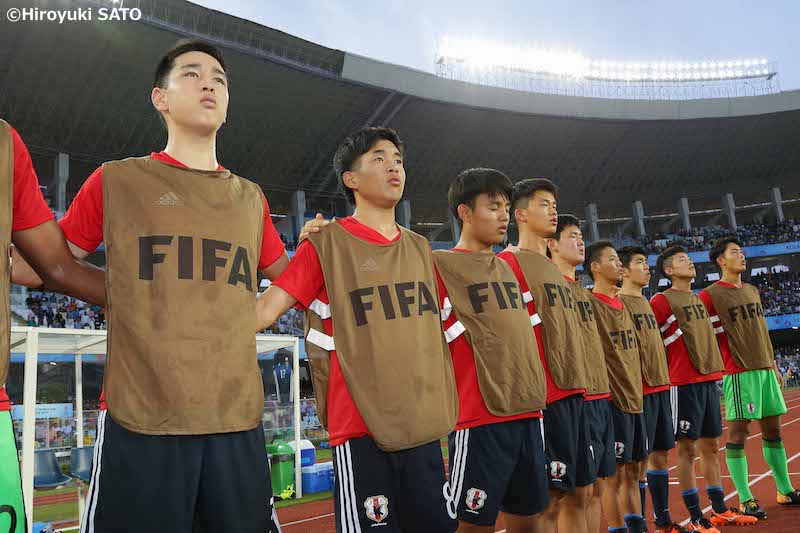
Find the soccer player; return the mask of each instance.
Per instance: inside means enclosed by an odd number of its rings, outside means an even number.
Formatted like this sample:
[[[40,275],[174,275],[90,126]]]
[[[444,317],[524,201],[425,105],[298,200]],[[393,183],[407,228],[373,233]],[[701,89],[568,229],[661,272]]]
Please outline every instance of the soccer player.
[[[511,266],[523,291],[533,323],[547,384],[547,408],[544,414],[545,448],[549,463],[551,505],[537,520],[542,531],[554,532],[557,521],[559,531],[587,531],[586,508],[593,491],[592,485],[595,480],[588,422],[584,414],[584,395],[586,390],[585,359],[577,308],[571,288],[560,271],[547,257],[547,239],[554,236],[557,226],[557,187],[548,179],[528,179],[515,184],[512,197],[512,208],[520,236],[518,251],[507,250],[499,254]]]
[[[673,412],[678,452],[677,471],[683,499],[690,516],[689,531],[707,531],[718,533],[717,529],[703,514],[698,493],[694,462],[699,456],[708,495],[711,501],[714,514],[726,517],[735,517],[735,523],[744,524],[753,523],[757,518],[744,516],[737,510],[727,508],[721,483],[718,453],[722,426],[719,396],[716,381],[722,379],[723,362],[708,313],[702,301],[692,292],[691,285],[697,271],[686,250],[680,246],[672,246],[663,251],[658,257],[656,268],[660,274],[671,280],[672,286],[664,292],[655,295],[650,302],[666,346],[670,378],[672,384],[673,404],[678,406]]]
[[[616,473],[616,462],[613,421],[611,416],[609,379],[601,341],[595,318],[591,292],[584,287],[576,275],[576,268],[585,261],[585,247],[579,221],[574,215],[562,214],[558,216],[558,223],[555,234],[547,240],[548,254],[564,276],[572,291],[578,309],[580,332],[585,353],[585,366],[587,374],[587,383],[584,410],[588,425],[593,461],[593,472],[597,477],[592,494],[588,502],[586,511],[587,531],[593,532],[598,530],[602,514],[601,505],[602,496],[605,489],[605,480]]]
[[[655,518],[656,533],[685,532],[683,527],[673,522],[669,510],[669,450],[675,447],[675,438],[666,352],[659,327],[649,302],[642,294],[643,288],[649,285],[651,277],[646,251],[639,246],[628,246],[617,250],[623,268],[622,277],[622,288],[618,297],[632,316],[640,351],[644,400],[644,410],[649,448],[649,454],[646,472],[646,484],[650,490]],[[641,512],[645,513],[645,499],[643,495]]]
[[[60,224],[75,256],[85,257],[104,241],[107,252],[109,353],[104,380],[106,410],[101,411],[92,473],[81,531],[108,530],[124,526],[135,530],[214,531],[280,531],[273,507],[262,423],[264,392],[256,356],[252,320],[243,319],[243,309],[255,313],[258,268],[269,279],[275,278],[289,263],[260,188],[219,165],[216,158],[216,134],[226,118],[229,98],[224,58],[217,48],[199,41],[180,42],[159,61],[150,99],[167,126],[168,140],[165,150],[150,156],[106,163],[89,177]]]
[[[622,276],[622,264],[610,241],[602,240],[590,243],[585,252],[584,270],[595,283],[592,291],[595,316],[608,371],[612,400],[611,413],[614,429],[614,448],[618,466],[616,474],[608,480],[603,500],[610,531],[637,532],[647,531],[642,513],[639,486],[640,472],[648,455],[646,427],[643,411],[643,399],[640,356],[633,319],[617,296],[619,282]]]
[[[28,150],[18,132],[6,122],[0,119],[0,255],[3,259],[0,263],[0,532],[21,533],[27,531],[27,518],[25,514],[15,435],[10,414],[11,404],[5,389],[10,360],[10,282],[41,286],[43,278],[45,288],[68,294],[100,305],[105,302],[104,272],[73,257],[61,232],[39,188],[39,183]],[[38,275],[30,269],[20,253],[37,269]],[[14,248],[13,262],[8,259]]]
[[[541,410],[545,407],[546,385],[528,310],[523,300],[523,293],[510,267],[493,253],[492,247],[503,242],[508,228],[512,183],[504,174],[494,169],[475,168],[461,172],[450,186],[448,196],[449,209],[461,224],[460,240],[453,250],[433,251],[439,278],[439,295],[445,332],[453,361],[459,398],[458,424],[449,437],[450,477],[446,493],[450,515],[460,521],[459,532],[492,532],[498,515],[502,509],[505,528],[512,533],[537,531],[534,515],[542,512],[549,504],[546,462],[542,437]]]
[[[709,259],[722,271],[722,279],[703,290],[699,295],[709,312],[725,366],[723,379],[726,413],[726,418],[729,422],[728,439],[726,446],[726,462],[739,495],[741,513],[758,518],[766,518],[766,513],[754,498],[749,487],[749,473],[744,447],[750,432],[750,422],[757,419],[761,429],[763,455],[772,472],[777,488],[777,502],[782,505],[800,505],[800,491],[794,490],[789,477],[786,453],[781,436],[781,416],[788,411],[781,390],[782,378],[776,366],[773,349],[764,317],[762,302],[757,288],[741,281],[747,265],[741,242],[735,236],[726,236],[715,241],[709,252]],[[724,524],[723,518],[711,517],[715,524]]]
[[[403,162],[404,146],[393,129],[367,127],[349,136],[337,150],[333,163],[343,193],[356,208],[354,214],[311,233],[298,248],[289,267],[258,300],[257,331],[266,328],[297,302],[306,312],[306,348],[311,363],[320,419],[327,427],[334,452],[336,528],[338,533],[351,533],[379,527],[383,533],[409,531],[424,533],[454,532],[458,523],[448,515],[443,488],[446,477],[439,439],[449,434],[458,420],[458,399],[453,368],[441,323],[436,276],[432,254],[427,239],[395,224],[395,208],[403,193],[406,178]],[[482,495],[473,491],[473,505],[478,506]]]

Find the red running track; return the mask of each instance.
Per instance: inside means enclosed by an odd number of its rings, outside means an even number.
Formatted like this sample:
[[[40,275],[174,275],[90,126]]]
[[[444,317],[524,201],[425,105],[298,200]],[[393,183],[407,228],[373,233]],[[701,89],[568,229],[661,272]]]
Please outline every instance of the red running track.
[[[758,425],[754,421],[751,436],[746,445],[746,449],[751,477],[751,491],[768,513],[768,520],[760,522],[745,531],[763,531],[768,530],[772,533],[800,532],[800,508],[788,508],[779,506],[776,502],[776,489],[763,456]],[[335,533],[333,499],[279,509],[278,514],[284,533]],[[783,435],[791,477],[795,487],[800,487],[800,391],[794,390],[785,395],[788,411],[783,417]],[[674,466],[670,469],[670,506],[673,519],[680,522],[689,517],[682,501]],[[725,463],[723,448],[719,454],[724,490],[730,506],[738,506],[738,498],[734,493],[735,489]],[[710,506],[704,490],[704,482],[698,465],[698,485],[701,489],[701,500],[704,506]],[[727,434],[727,423],[723,422],[725,427],[720,442],[724,447]],[[506,532],[500,519],[494,529],[499,533]],[[648,495],[648,514],[652,515],[652,505]],[[675,450],[671,454],[671,465],[675,464]],[[605,522],[602,522],[600,533],[607,531]]]

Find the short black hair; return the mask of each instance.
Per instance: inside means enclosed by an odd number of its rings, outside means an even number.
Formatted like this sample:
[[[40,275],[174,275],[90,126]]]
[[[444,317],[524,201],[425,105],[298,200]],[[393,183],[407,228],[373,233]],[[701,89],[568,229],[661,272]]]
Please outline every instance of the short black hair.
[[[643,255],[646,259],[648,255],[646,251],[643,247],[635,245],[627,246],[617,249],[621,263],[625,268],[629,268],[630,263],[635,255]]]
[[[461,228],[463,221],[459,218],[458,209],[459,205],[464,204],[473,209],[475,208],[475,201],[478,196],[485,193],[494,198],[499,195],[504,197],[510,202],[513,190],[513,184],[507,176],[498,170],[486,168],[471,168],[461,172],[450,185],[448,192],[448,202],[450,211]]]
[[[174,65],[176,58],[186,53],[197,51],[204,53],[216,59],[220,64],[227,76],[228,71],[222,51],[218,48],[206,42],[196,39],[179,41],[163,55],[158,64],[155,73],[153,87],[165,88],[167,79]]]
[[[679,245],[674,245],[669,247],[660,253],[657,259],[656,268],[659,273],[664,277],[669,278],[664,269],[671,267],[672,261],[672,257],[680,253],[688,253],[684,247]]]
[[[560,240],[561,235],[562,231],[568,227],[573,226],[577,226],[580,230],[580,220],[576,216],[569,214],[560,214],[557,218],[557,227],[555,232],[552,238],[556,240],[556,241]],[[546,253],[547,257],[553,257],[548,246]]]
[[[355,205],[355,192],[344,184],[344,173],[351,170],[358,159],[370,150],[379,140],[386,140],[394,144],[398,149],[403,157],[405,156],[405,148],[397,133],[392,128],[374,127],[365,127],[347,137],[338,148],[333,159],[334,170],[338,179],[339,188],[351,205]]]
[[[740,248],[744,246],[735,235],[729,235],[716,239],[713,243],[709,251],[709,258],[714,267],[719,268],[717,264],[717,259],[724,254],[729,244],[737,244]]]
[[[551,192],[556,199],[558,198],[558,188],[553,182],[545,178],[535,178],[519,181],[514,186],[511,200],[512,202],[512,212],[527,205],[527,202],[534,196],[537,191],[544,191]]]
[[[584,272],[588,274],[593,281],[595,279],[591,270],[591,264],[597,260],[601,253],[603,251],[607,248],[612,248],[614,247],[612,242],[608,240],[599,240],[588,245],[585,249],[585,259],[583,265]]]

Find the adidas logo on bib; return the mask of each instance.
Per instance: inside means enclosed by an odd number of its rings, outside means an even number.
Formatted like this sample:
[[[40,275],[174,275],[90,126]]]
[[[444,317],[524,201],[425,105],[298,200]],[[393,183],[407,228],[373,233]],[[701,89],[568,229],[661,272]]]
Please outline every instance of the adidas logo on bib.
[[[156,201],[156,205],[165,206],[185,206],[184,202],[173,192],[168,192],[163,195]]]
[[[360,270],[362,271],[373,272],[381,270],[376,261],[371,257],[370,257],[361,265]]]

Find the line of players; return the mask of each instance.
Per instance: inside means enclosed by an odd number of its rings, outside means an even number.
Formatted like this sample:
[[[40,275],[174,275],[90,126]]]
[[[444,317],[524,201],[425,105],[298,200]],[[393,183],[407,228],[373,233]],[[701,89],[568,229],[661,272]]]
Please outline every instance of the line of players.
[[[749,419],[762,419],[765,457],[775,473],[781,504],[800,504],[800,496],[789,483],[778,418],[786,408],[772,370],[771,345],[763,343],[759,297],[739,278],[744,270],[740,244],[728,241],[713,258],[722,267],[725,281],[704,292],[708,309],[690,290],[694,269],[686,252],[673,248],[660,255],[658,267],[674,286],[648,303],[640,293],[650,280],[645,254],[636,248],[617,251],[606,241],[584,247],[577,218],[557,214],[557,187],[543,178],[514,184],[498,170],[471,169],[459,174],[450,187],[447,202],[463,228],[456,249],[431,253],[426,239],[396,224],[394,211],[405,187],[404,145],[393,130],[371,127],[352,134],[337,150],[333,166],[355,214],[332,224],[319,220],[306,224],[307,237],[289,264],[271,221],[265,197],[257,187],[218,165],[215,136],[227,117],[227,73],[221,52],[210,45],[193,41],[172,49],[159,63],[151,97],[170,133],[166,149],[147,157],[107,163],[87,180],[59,227],[44,214],[30,161],[16,158],[25,148],[8,125],[0,133],[0,182],[14,199],[13,208],[0,210],[0,244],[16,243],[11,270],[0,282],[7,303],[8,280],[62,291],[108,308],[109,346],[104,403],[82,530],[279,531],[272,504],[260,420],[263,397],[252,337],[294,305],[306,309],[306,341],[321,418],[330,434],[336,472],[335,500],[337,532],[359,532],[380,526],[384,532],[492,531],[500,511],[509,532],[598,531],[602,508],[612,531],[644,531],[644,476],[649,484],[658,531],[681,531],[668,514],[668,450],[679,440],[678,476],[691,517],[688,530],[715,531],[714,524],[753,522],[763,512],[754,500],[743,501],[743,512],[725,507],[716,460],[721,419],[715,383],[724,367],[716,339],[723,346],[727,417],[735,421],[726,457],[737,487],[748,479],[743,446]],[[12,430],[0,428],[2,504],[17,510],[17,532],[24,522]],[[702,516],[692,465],[699,454],[713,507],[710,520]],[[519,227],[520,246],[495,256],[491,247],[503,241],[512,216]],[[107,251],[106,277],[81,261],[103,241]],[[449,436],[450,476],[445,480],[439,439]],[[580,263],[595,282],[591,293],[582,288],[574,272]],[[256,300],[256,265],[273,285]]]

